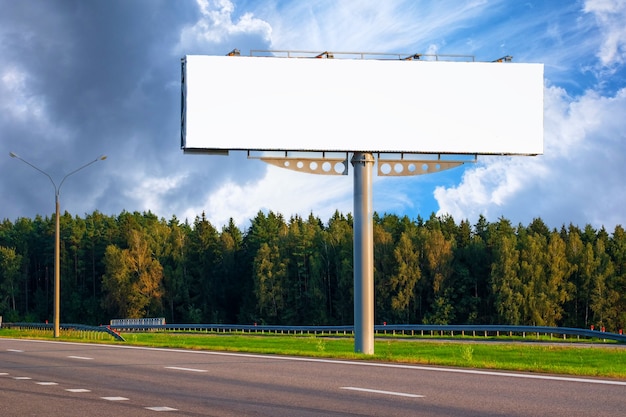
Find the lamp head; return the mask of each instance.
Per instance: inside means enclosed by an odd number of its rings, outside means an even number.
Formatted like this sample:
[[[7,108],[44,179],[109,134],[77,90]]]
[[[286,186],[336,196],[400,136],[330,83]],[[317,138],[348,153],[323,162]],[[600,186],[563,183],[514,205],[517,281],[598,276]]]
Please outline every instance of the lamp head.
[[[102,160],[103,160],[107,159],[107,155],[102,155],[97,159]]]
[[[18,155],[12,152],[9,153],[10,157],[14,158],[18,158]]]

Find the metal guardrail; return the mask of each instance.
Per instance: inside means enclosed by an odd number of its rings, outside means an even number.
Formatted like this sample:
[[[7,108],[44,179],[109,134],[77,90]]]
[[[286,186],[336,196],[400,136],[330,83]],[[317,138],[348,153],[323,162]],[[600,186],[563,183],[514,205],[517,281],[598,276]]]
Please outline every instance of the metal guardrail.
[[[626,335],[616,333],[585,329],[562,327],[536,326],[486,325],[375,325],[374,330],[376,335],[442,336],[446,335],[455,336],[491,336],[520,335],[524,337],[532,335],[561,335],[564,339],[568,336],[591,339],[610,340],[626,344]],[[147,326],[137,325],[111,326],[112,329],[125,332],[144,331],[186,331],[227,333],[231,332],[246,333],[292,334],[335,335],[353,335],[354,327],[350,325],[340,326],[289,326],[267,325],[238,325],[216,324],[168,324]]]
[[[571,336],[595,339],[611,340],[622,343],[626,343],[626,336],[622,334],[585,329],[564,327],[538,326],[489,325],[395,325],[391,326],[375,326],[380,329],[392,328],[392,331],[398,331],[403,332],[410,331],[414,332],[418,331],[423,332],[448,332],[454,335],[454,332],[464,335],[470,333],[474,336],[482,334],[487,337],[488,334],[499,336],[504,333],[510,335],[516,334],[526,337],[527,334],[546,335],[560,335],[564,337]]]
[[[626,343],[626,335],[616,333],[587,329],[563,327],[537,326],[487,325],[376,325],[373,330],[377,336],[392,335],[425,336],[478,336],[491,337],[520,335],[524,337],[547,335],[559,335],[565,339],[569,336],[579,338],[606,340],[610,340],[620,343]],[[91,326],[76,324],[60,324],[61,329],[68,330],[78,330],[108,333],[118,341],[125,341],[119,332],[172,331],[226,333],[295,334],[330,335],[353,335],[354,327],[350,325],[334,326],[291,326],[269,325],[239,325],[217,324],[166,324],[162,325],[130,324],[102,326]],[[52,324],[38,323],[3,323],[1,327],[27,329],[52,330]]]
[[[126,341],[119,333],[119,332],[109,326],[91,326],[79,324],[60,324],[60,330],[71,330],[107,333],[119,341]],[[53,330],[53,324],[43,323],[35,323],[18,322],[14,323],[3,323],[2,327],[6,328],[21,329],[48,330]]]

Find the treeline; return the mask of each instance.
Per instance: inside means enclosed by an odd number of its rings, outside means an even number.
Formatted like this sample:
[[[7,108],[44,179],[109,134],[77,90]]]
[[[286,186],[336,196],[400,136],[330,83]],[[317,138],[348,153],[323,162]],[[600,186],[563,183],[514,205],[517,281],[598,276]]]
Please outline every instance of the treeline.
[[[61,321],[68,323],[103,324],[113,318],[164,317],[171,323],[216,323],[322,325],[353,323],[353,274],[352,217],[337,212],[325,223],[316,216],[285,218],[279,214],[259,212],[244,231],[232,222],[219,230],[202,215],[189,224],[173,217],[168,221],[151,213],[125,212],[111,217],[97,211],[82,218],[65,213],[61,218]],[[571,225],[551,230],[538,218],[527,226],[515,225],[503,218],[491,224],[482,216],[474,226],[467,221],[455,222],[450,216],[411,219],[389,214],[374,216],[374,242],[376,323],[555,325],[586,328],[592,325],[614,331],[626,325],[626,235],[620,225],[610,234],[587,225],[584,229]],[[6,321],[52,321],[54,274],[54,216],[0,222],[0,313]]]

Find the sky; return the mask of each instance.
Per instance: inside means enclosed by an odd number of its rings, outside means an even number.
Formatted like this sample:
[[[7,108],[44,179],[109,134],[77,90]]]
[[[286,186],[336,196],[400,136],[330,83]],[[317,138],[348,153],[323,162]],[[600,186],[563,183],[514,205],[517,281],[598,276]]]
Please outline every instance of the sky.
[[[617,225],[626,225],[626,31],[626,0],[404,0],[269,0],[91,0],[0,0],[0,219],[12,220],[53,215],[55,190],[49,178],[10,155],[11,151],[49,175],[58,186],[65,175],[103,155],[107,157],[66,178],[59,190],[60,209],[78,217],[97,211],[113,216],[125,211],[149,211],[167,220],[173,217],[191,222],[203,213],[218,230],[232,218],[244,230],[259,211],[281,213],[284,217],[316,215],[326,222],[334,212],[353,213],[353,171],[347,176],[321,176],[290,171],[247,158],[245,152],[233,152],[228,156],[187,155],[180,150],[181,58],[187,55],[223,55],[236,48],[246,55],[251,49],[455,54],[474,55],[477,61],[490,61],[510,54],[516,63],[544,63],[544,154],[539,156],[479,156],[477,162],[439,173],[408,177],[373,177],[373,207],[376,212],[427,218],[434,213],[475,224],[481,214],[493,223],[502,217],[523,226],[540,217],[551,229],[569,225],[603,227],[611,234]]]

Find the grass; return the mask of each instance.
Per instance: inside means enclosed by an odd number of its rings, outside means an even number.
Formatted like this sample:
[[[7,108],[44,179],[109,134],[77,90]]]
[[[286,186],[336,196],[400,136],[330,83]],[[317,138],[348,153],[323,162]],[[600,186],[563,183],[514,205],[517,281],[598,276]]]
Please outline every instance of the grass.
[[[471,338],[466,338],[462,341],[429,340],[398,338],[375,339],[375,355],[362,355],[354,352],[354,340],[349,337],[338,337],[303,335],[251,335],[215,333],[201,334],[185,333],[154,332],[122,334],[128,345],[201,350],[212,350],[356,360],[362,360],[472,368],[531,372],[626,379],[626,349],[617,345],[606,345],[594,347],[554,343],[473,343]],[[60,340],[102,343],[125,343],[114,341],[110,335],[92,332],[62,331]],[[52,331],[42,330],[25,331],[1,329],[0,337],[14,337],[52,339]]]

